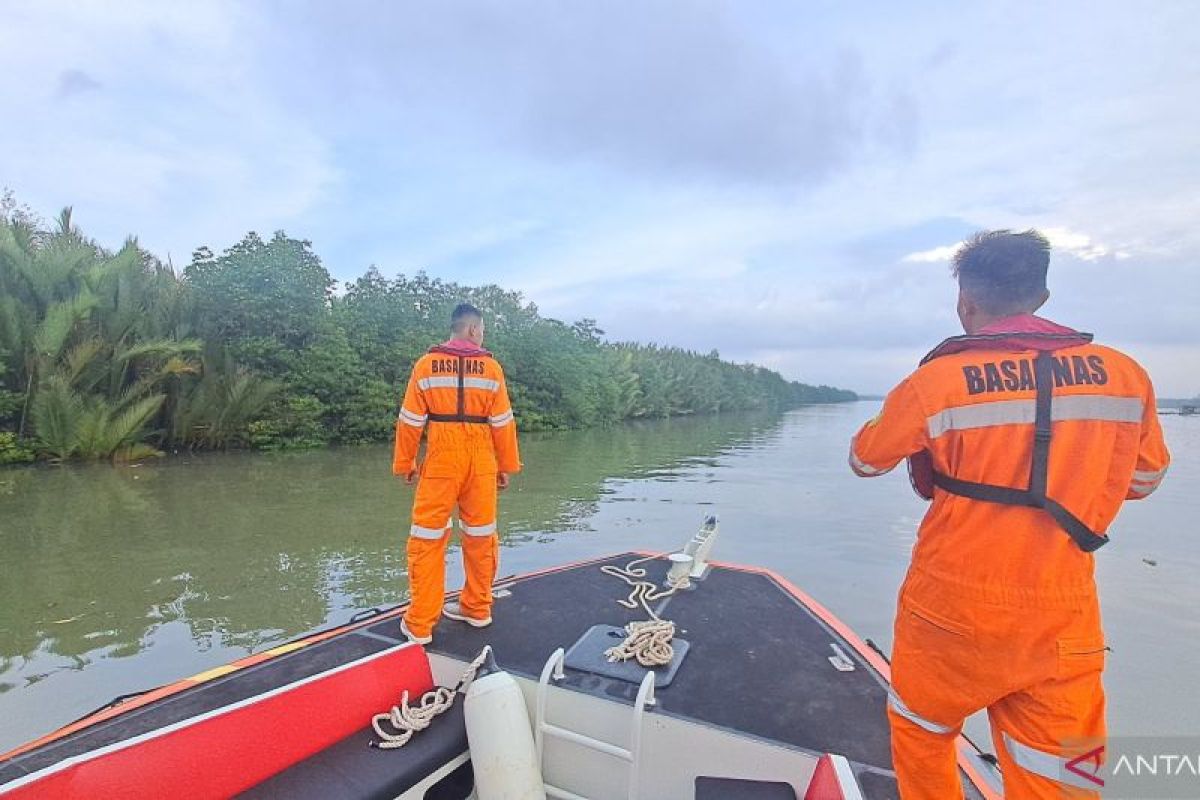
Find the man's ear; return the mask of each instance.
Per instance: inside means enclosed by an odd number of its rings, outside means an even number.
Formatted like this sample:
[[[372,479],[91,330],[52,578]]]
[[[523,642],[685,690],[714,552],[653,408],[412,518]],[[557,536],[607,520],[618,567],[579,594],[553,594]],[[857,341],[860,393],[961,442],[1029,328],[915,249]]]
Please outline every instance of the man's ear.
[[[975,322],[978,316],[978,308],[974,301],[964,292],[960,289],[957,302],[957,310],[958,316],[965,332],[969,334],[974,332]]]
[[[1042,293],[1041,297],[1037,303],[1033,308],[1030,313],[1035,312],[1041,308],[1048,300],[1050,296],[1050,293],[1048,289],[1044,289]]]

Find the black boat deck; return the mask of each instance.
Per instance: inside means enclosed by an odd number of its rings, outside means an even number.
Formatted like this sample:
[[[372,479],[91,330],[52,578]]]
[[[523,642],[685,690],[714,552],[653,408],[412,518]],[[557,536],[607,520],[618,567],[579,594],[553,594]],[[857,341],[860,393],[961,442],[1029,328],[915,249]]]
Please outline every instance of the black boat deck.
[[[839,637],[766,575],[717,567],[696,588],[665,599],[656,611],[677,624],[677,636],[693,643],[670,687],[656,691],[659,711],[799,747],[817,754],[832,751],[860,763],[890,770],[890,752],[885,711],[886,690],[870,668],[860,661],[853,672],[838,672],[828,660]],[[485,643],[492,642],[498,662],[507,670],[536,680],[550,654],[558,647],[568,648],[595,624],[623,625],[646,617],[644,610],[628,610],[616,602],[628,594],[629,586],[598,569],[603,564],[623,565],[640,556],[629,554],[512,583],[510,596],[495,601],[492,626],[482,630],[444,620],[438,627],[429,650],[469,661]],[[560,685],[632,704],[639,688],[634,684],[570,670]],[[648,562],[648,580],[661,584],[666,572],[665,561]]]
[[[843,755],[854,763],[867,797],[896,797],[886,716],[886,689],[877,673],[806,607],[767,575],[717,566],[694,588],[664,599],[654,610],[677,625],[677,635],[692,645],[670,686],[656,691],[658,702],[655,711],[747,734],[820,754],[828,751]],[[550,654],[559,647],[570,648],[593,624],[621,625],[647,617],[642,609],[629,610],[616,602],[628,595],[629,586],[599,569],[606,564],[623,566],[641,555],[630,553],[515,581],[506,587],[511,594],[495,601],[492,626],[481,630],[443,619],[428,650],[469,662],[484,644],[492,643],[498,663],[510,672],[536,680]],[[568,669],[566,679],[556,685],[633,705],[638,687],[634,684]],[[840,672],[829,662],[834,642],[856,663],[853,672]],[[665,558],[644,564],[648,580],[661,584],[667,569]],[[395,623],[388,621],[372,627],[376,633],[395,635]]]

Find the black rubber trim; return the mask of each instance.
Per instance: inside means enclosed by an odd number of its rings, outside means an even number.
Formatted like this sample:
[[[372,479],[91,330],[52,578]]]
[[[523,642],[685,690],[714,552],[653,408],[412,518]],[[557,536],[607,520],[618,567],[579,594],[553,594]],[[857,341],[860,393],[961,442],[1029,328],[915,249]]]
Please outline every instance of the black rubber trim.
[[[347,624],[353,624],[379,615],[383,613],[383,609],[376,607],[370,607],[357,612],[350,617]]]
[[[485,416],[446,414],[441,414],[429,413],[426,418],[430,422],[450,422],[480,424],[490,424],[489,418]]]
[[[145,695],[159,687],[155,687],[148,689],[140,690],[120,695],[110,700],[106,703],[79,717],[66,725],[73,725],[77,723],[101,712],[117,706],[129,700]]]

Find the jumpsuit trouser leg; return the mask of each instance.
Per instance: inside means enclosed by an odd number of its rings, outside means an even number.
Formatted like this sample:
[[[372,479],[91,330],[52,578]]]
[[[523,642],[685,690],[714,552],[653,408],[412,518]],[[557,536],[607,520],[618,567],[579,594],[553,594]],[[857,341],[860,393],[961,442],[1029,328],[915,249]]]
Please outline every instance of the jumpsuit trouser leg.
[[[1094,763],[1087,760],[1104,742],[1104,696],[1101,680],[1105,650],[1096,595],[1061,598],[1029,596],[1013,606],[990,602],[969,591],[960,593],[926,576],[910,576],[900,600],[896,624],[889,709],[894,763],[903,800],[951,800],[964,797],[956,761],[955,740],[967,716],[987,708],[1008,800],[1092,800],[1099,797]]]
[[[956,739],[967,716],[982,707],[970,677],[977,656],[970,630],[959,623],[928,611],[902,596],[896,619],[892,666],[892,685],[888,706],[893,760],[902,800],[961,800],[964,794],[957,764]]]
[[[408,629],[416,636],[429,636],[440,617],[445,598],[445,554],[450,535],[450,524],[459,489],[459,480],[449,477],[421,476],[415,493],[410,533],[406,546],[411,597],[410,606],[404,617]]]
[[[1010,800],[1099,800],[1102,783],[1094,774],[1098,769],[1105,737],[1105,696],[1101,680],[1102,652],[1088,664],[1088,657],[1082,653],[1066,657],[1063,673],[1000,699],[987,708],[994,744],[1004,778],[1005,796]]]
[[[463,485],[458,499],[460,518],[462,553],[465,576],[465,583],[460,599],[460,606],[466,615],[476,619],[485,619],[491,616],[492,590],[499,564],[499,540],[497,528],[497,506],[498,492],[495,474],[482,473],[469,476]]]

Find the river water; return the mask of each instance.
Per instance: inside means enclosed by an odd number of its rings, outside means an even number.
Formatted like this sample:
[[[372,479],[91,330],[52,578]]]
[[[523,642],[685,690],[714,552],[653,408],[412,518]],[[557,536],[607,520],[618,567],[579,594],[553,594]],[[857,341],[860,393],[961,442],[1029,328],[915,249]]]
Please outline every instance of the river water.
[[[357,609],[399,602],[406,588],[403,544],[412,492],[390,476],[390,450],[382,446],[282,454],[220,454],[166,459],[136,467],[84,466],[0,471],[0,752],[46,732],[119,695],[172,681],[346,619]],[[680,547],[708,513],[718,513],[722,526],[714,557],[778,570],[828,606],[861,634],[889,648],[895,599],[924,506],[909,490],[903,471],[870,482],[855,478],[844,463],[848,438],[879,404],[864,403],[807,407],[781,415],[723,416],[633,424],[609,430],[527,435],[521,440],[526,469],[502,497],[502,575],[629,549],[665,550]],[[1147,501],[1127,504],[1111,532],[1114,542],[1098,555],[1104,609],[1112,652],[1107,679],[1113,735],[1196,734],[1200,709],[1194,676],[1200,664],[1200,530],[1200,418],[1162,417],[1176,463],[1161,489]],[[454,553],[449,580],[462,580]],[[977,719],[967,729],[986,738]]]

